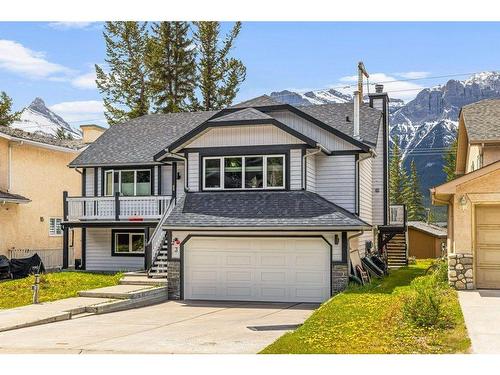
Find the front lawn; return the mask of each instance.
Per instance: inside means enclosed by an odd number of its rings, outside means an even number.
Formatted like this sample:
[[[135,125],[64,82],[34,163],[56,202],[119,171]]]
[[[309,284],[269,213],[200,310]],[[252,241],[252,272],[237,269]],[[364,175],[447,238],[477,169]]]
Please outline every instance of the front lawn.
[[[419,328],[404,319],[402,309],[402,296],[409,292],[409,284],[415,278],[423,275],[431,262],[418,262],[417,264],[394,271],[387,277],[364,287],[352,286],[346,291],[325,302],[298,330],[285,334],[261,352],[266,354],[305,353],[336,353],[340,354],[367,353],[463,353],[468,351],[470,344],[456,292],[444,285],[444,302],[443,309],[449,322],[454,322],[447,328]]]
[[[106,274],[96,274],[81,272],[60,272],[41,275],[39,298],[40,302],[44,302],[77,296],[77,291],[117,285],[121,277],[121,274],[108,275]],[[0,308],[11,308],[26,305],[32,303],[32,295],[31,286],[34,281],[34,276],[30,276],[22,279],[0,282]]]

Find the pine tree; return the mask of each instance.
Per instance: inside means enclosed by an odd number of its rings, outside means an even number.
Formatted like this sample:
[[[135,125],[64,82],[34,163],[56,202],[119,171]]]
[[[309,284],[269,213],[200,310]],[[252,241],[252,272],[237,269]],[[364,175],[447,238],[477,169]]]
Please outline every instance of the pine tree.
[[[127,21],[128,22],[105,22],[103,35],[106,45],[106,56],[105,61],[109,72],[95,64],[97,80],[96,84],[103,97],[106,119],[110,125],[147,114],[149,110],[148,72],[145,62],[148,36],[146,23]]]
[[[56,138],[63,140],[73,140],[73,136],[68,132],[66,131],[62,128],[58,128],[56,132]]]
[[[146,63],[151,73],[150,80],[150,87],[155,107],[155,111],[165,113],[185,111],[191,108],[190,102],[195,95],[196,81],[196,51],[193,47],[194,42],[189,35],[189,24],[185,22],[160,22],[152,25],[152,34],[149,41],[146,59]]]
[[[408,192],[407,211],[409,220],[425,220],[426,212],[425,208],[423,204],[423,198],[422,194],[420,190],[420,186],[419,179],[415,162],[412,159],[410,166],[410,174],[408,186],[409,186]]]
[[[443,156],[444,161],[443,166],[443,171],[446,175],[446,181],[453,180],[456,176],[455,172],[456,166],[456,157],[458,141],[458,137],[456,137]]]
[[[12,112],[12,99],[4,91],[0,91],[0,126],[8,126],[14,121],[18,120],[21,112]]]
[[[399,141],[396,136],[394,139],[394,144],[392,148],[391,156],[389,164],[389,196],[390,204],[408,204],[409,188],[408,176],[405,169],[402,164],[402,157],[399,145]]]
[[[194,36],[199,56],[198,65],[198,88],[201,93],[201,103],[194,103],[198,108],[204,110],[209,110],[220,109],[230,105],[238,92],[240,84],[243,82],[246,76],[246,68],[241,61],[230,56],[229,54],[241,29],[241,22],[236,22],[229,34],[221,40],[220,22],[203,22],[194,22],[195,28]]]

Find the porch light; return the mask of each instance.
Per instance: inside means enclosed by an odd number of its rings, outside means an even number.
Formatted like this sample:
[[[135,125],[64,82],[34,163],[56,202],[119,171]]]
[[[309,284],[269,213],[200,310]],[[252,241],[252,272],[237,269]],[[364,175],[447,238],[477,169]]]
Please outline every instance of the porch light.
[[[461,209],[464,210],[466,209],[467,205],[467,197],[464,195],[462,195],[459,199],[459,204]]]

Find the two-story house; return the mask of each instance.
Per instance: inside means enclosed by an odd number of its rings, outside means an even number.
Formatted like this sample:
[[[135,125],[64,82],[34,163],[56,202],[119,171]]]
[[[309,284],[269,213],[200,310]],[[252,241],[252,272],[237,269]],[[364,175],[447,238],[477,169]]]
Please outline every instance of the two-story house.
[[[265,95],[218,111],[148,115],[113,126],[69,165],[82,170],[83,197],[65,197],[64,230],[82,228],[82,251],[86,270],[148,270],[151,275],[168,278],[169,298],[217,300],[286,301],[321,302],[348,285],[349,249],[358,248],[362,251],[375,242],[375,228],[388,222],[387,173],[388,97],[381,86],[371,95],[369,105],[360,102],[298,107],[280,103]]]
[[[448,240],[449,277],[450,283],[458,289],[489,288],[500,288],[500,98],[478,102],[462,107],[459,118],[458,141],[456,160],[456,179],[431,189],[432,203],[436,205],[448,205]]]

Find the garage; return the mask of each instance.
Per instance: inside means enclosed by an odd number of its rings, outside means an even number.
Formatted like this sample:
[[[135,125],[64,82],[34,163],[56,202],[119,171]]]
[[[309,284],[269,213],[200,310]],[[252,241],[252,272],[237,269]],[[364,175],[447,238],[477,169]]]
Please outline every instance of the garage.
[[[184,244],[183,257],[184,299],[248,301],[299,302],[322,302],[330,297],[331,246],[321,237],[208,237],[198,236],[189,238]]]
[[[476,240],[475,244],[476,258],[476,266],[477,288],[493,288],[500,289],[500,205],[484,205],[476,207]]]

